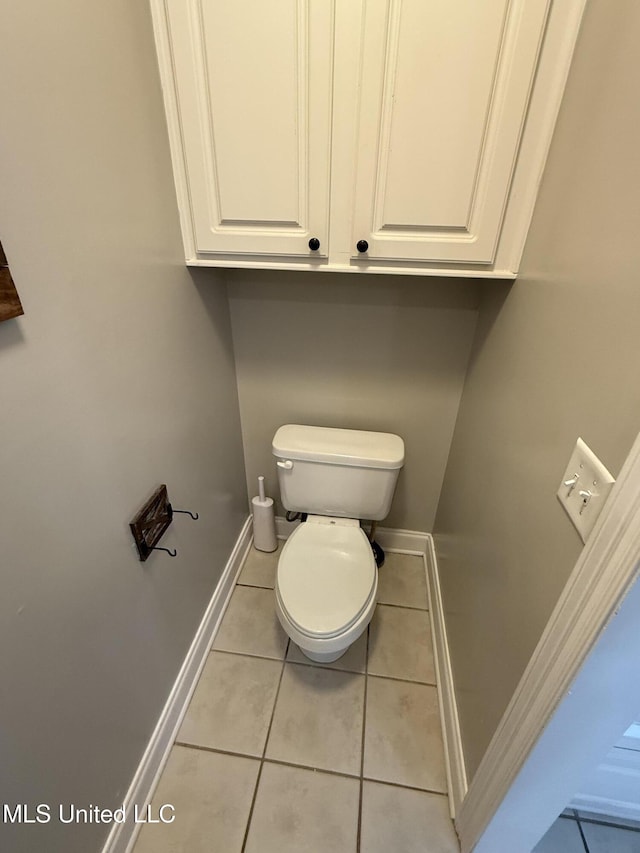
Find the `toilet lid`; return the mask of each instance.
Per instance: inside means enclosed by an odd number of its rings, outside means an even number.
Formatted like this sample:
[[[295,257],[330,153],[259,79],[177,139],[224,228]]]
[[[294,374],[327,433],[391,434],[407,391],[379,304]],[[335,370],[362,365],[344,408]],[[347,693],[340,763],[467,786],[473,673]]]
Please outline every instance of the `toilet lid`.
[[[376,564],[369,541],[360,526],[338,523],[302,523],[286,542],[278,564],[277,577],[277,588],[281,604],[287,615],[301,633],[318,637],[332,637],[348,629],[359,617],[369,603],[376,587]]]

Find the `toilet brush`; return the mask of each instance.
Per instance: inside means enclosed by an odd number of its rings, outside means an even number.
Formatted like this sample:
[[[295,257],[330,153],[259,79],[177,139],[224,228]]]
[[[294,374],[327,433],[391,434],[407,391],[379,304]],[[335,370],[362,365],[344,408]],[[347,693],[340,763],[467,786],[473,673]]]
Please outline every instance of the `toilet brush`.
[[[252,498],[253,526],[253,543],[255,548],[260,551],[271,552],[277,550],[277,542],[275,526],[274,503],[273,499],[265,497],[265,489],[264,476],[258,476],[258,496]]]

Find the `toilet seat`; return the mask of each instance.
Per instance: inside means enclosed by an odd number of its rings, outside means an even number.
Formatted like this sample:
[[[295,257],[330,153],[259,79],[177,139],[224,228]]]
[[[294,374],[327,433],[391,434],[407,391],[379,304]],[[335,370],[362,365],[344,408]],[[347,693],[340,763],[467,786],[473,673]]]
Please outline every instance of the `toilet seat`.
[[[328,640],[344,634],[370,609],[377,590],[377,570],[374,556],[368,538],[356,520],[311,515],[287,540],[278,564],[276,590],[277,601],[285,616],[300,634],[313,639]]]

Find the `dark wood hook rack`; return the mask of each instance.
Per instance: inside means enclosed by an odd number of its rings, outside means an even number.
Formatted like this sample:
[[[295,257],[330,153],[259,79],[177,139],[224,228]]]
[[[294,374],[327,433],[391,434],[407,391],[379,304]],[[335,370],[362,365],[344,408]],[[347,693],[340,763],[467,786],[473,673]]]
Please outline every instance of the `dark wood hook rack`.
[[[186,510],[174,510],[168,499],[167,485],[161,485],[146,502],[130,523],[130,527],[138,552],[141,561],[145,561],[153,550],[165,551],[172,557],[177,556],[177,552],[157,545],[166,530],[172,522],[174,513],[188,514],[193,520],[198,520],[199,514]]]

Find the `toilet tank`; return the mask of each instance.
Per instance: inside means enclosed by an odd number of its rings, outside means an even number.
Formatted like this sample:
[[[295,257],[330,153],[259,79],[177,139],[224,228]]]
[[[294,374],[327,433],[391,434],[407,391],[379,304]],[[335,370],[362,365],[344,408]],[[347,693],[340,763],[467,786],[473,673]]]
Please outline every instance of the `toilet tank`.
[[[275,456],[282,503],[286,510],[313,514],[373,520],[380,520],[386,517],[389,511],[399,473],[404,463],[404,441],[395,434],[288,424],[280,427],[273,438],[272,451]]]

